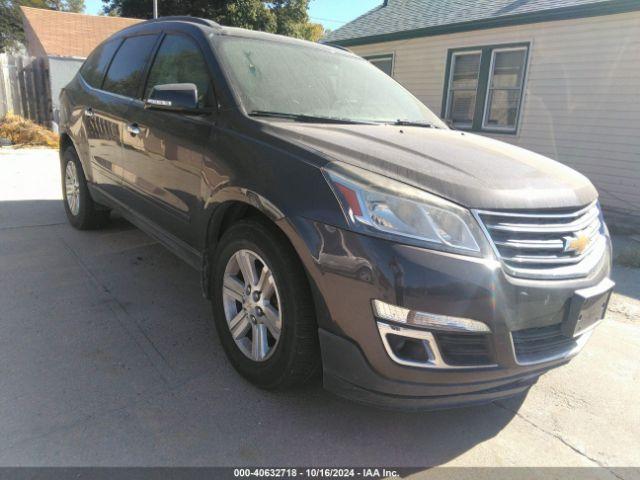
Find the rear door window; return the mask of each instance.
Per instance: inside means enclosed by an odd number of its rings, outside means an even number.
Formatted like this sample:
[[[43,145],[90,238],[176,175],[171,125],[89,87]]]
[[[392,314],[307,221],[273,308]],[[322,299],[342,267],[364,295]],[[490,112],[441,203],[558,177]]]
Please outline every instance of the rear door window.
[[[147,63],[157,39],[157,35],[142,35],[144,36],[131,37],[126,39],[118,50],[109,68],[104,82],[103,89],[110,92],[133,98],[137,98]]]
[[[80,73],[84,80],[90,85],[95,88],[100,88],[107,67],[116,50],[120,43],[120,40],[112,40],[101,45],[94,50],[85,62],[81,68]]]

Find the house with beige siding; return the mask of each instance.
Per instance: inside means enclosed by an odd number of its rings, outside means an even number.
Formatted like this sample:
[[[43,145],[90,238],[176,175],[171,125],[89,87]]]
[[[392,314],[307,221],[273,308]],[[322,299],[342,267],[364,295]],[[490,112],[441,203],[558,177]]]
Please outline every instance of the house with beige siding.
[[[640,229],[640,0],[386,0],[379,6],[330,34],[323,42],[347,47],[388,73],[455,128],[485,135],[535,151],[566,164],[588,176],[596,184],[609,225]]]

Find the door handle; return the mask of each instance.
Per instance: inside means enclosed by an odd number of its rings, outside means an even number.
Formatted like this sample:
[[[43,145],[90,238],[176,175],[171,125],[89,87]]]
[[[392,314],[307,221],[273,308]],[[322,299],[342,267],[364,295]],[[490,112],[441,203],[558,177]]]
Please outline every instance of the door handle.
[[[127,130],[132,136],[136,136],[140,134],[140,130],[139,126],[135,123],[133,123],[128,125],[127,126]]]
[[[85,109],[84,113],[86,117],[94,117],[94,113],[93,109],[89,107]]]

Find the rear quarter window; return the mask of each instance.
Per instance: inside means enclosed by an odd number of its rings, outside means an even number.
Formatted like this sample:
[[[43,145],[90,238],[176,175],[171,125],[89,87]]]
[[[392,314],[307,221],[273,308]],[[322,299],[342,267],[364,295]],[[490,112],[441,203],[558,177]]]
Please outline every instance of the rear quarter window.
[[[104,90],[129,97],[137,98],[143,79],[145,68],[157,39],[157,35],[144,35],[140,36],[127,38],[122,44],[115,55],[106,75],[103,86]]]
[[[112,57],[120,43],[120,40],[113,40],[102,44],[93,51],[81,67],[80,73],[84,80],[91,86],[95,88],[100,88],[106,70]]]

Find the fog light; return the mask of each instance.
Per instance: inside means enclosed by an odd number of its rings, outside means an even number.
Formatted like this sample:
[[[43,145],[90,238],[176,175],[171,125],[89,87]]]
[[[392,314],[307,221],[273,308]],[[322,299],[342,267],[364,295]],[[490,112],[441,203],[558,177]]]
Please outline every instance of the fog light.
[[[485,333],[491,333],[490,328],[482,322],[465,318],[441,315],[418,311],[411,310],[384,302],[376,299],[372,302],[374,314],[377,318],[393,322],[422,327],[443,331]]]
[[[427,363],[432,359],[433,355],[430,355],[429,345],[427,341],[391,334],[387,334],[387,340],[391,349],[397,357],[420,363]]]
[[[389,356],[397,363],[403,365],[425,368],[448,368],[441,358],[435,339],[432,333],[424,330],[417,330],[409,329],[387,324],[381,322],[377,322],[378,329],[382,339],[385,348]]]

